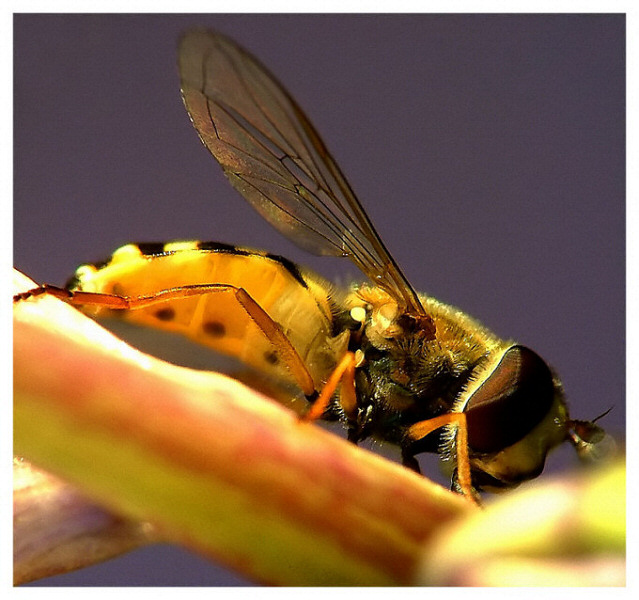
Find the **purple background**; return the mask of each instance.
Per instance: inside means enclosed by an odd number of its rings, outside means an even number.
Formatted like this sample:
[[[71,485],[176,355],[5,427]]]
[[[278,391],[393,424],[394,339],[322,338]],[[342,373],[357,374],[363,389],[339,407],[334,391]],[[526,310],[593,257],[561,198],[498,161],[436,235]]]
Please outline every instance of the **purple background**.
[[[176,68],[176,40],[181,30],[205,25],[230,35],[251,50],[284,82],[315,123],[391,250],[415,287],[462,308],[501,334],[534,348],[561,374],[575,418],[592,418],[614,405],[603,425],[623,440],[625,415],[625,18],[621,15],[218,16],[20,15],[15,16],[15,266],[39,281],[62,284],[79,263],[102,259],[124,242],[196,238],[242,244],[277,252],[335,279],[358,276],[345,260],[311,258],[272,230],[241,200],[199,142],[181,103]],[[176,548],[156,546],[81,572],[47,580],[46,585],[231,585],[243,582]],[[568,447],[551,456],[549,468],[575,464]]]

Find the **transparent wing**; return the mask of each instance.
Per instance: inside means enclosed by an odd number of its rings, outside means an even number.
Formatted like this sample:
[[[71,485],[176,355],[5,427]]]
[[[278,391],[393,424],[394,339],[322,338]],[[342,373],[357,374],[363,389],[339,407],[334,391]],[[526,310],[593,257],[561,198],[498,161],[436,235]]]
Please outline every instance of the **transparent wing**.
[[[387,291],[409,313],[424,316],[424,311],[417,295],[385,247],[342,173],[312,125],[289,94],[255,58],[224,36],[206,31],[191,31],[180,40],[179,65],[184,103],[202,141],[221,165],[232,184],[258,211],[265,219],[296,244],[313,253],[323,255],[348,256],[374,283]]]

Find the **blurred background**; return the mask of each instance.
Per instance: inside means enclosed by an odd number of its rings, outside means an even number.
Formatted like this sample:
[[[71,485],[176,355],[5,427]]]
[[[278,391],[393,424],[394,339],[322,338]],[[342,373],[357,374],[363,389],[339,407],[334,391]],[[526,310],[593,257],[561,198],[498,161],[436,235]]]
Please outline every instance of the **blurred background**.
[[[513,338],[539,352],[561,375],[574,418],[591,419],[613,406],[601,424],[623,444],[625,423],[625,20],[623,15],[14,15],[14,265],[36,281],[63,284],[80,263],[101,260],[127,241],[214,240],[277,252],[343,284],[360,277],[346,260],[311,257],[277,234],[237,195],[199,141],[181,102],[176,64],[178,34],[191,27],[210,27],[234,37],[268,66],[304,108],[345,173],[387,245],[415,287],[463,309],[506,338]],[[244,585],[248,583],[182,549],[157,545],[82,571],[41,581],[42,585]],[[574,453],[567,446],[549,457],[548,471],[576,468]]]

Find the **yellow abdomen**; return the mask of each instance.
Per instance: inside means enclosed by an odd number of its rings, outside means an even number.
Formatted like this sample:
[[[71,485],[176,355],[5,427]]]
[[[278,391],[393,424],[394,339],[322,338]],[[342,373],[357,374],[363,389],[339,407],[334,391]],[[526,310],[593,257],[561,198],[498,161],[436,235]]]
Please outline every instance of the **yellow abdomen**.
[[[79,268],[70,289],[132,297],[151,296],[162,290],[204,284],[220,284],[244,289],[280,327],[306,365],[317,387],[324,381],[345,349],[347,341],[345,335],[332,338],[333,318],[330,298],[331,286],[318,277],[300,269],[282,257],[222,244],[189,241],[164,244],[130,244],[117,250],[105,266],[85,265]],[[125,320],[182,334],[201,344],[230,355],[255,368],[291,380],[286,366],[280,361],[277,350],[238,302],[233,289],[220,289],[205,294],[159,302],[139,309],[117,311]],[[99,309],[93,313],[99,317],[105,309]]]

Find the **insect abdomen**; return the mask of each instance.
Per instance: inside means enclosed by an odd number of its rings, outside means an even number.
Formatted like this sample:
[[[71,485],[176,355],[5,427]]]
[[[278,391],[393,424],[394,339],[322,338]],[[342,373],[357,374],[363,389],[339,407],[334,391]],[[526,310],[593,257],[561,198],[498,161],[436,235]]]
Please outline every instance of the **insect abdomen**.
[[[256,368],[286,377],[286,367],[280,364],[277,350],[250,318],[235,297],[235,288],[243,288],[280,327],[307,365],[316,384],[322,379],[334,360],[330,346],[332,323],[328,286],[283,258],[266,253],[212,242],[185,242],[129,244],[118,249],[107,263],[79,267],[69,289],[112,294],[133,298],[153,295],[162,290],[205,284],[220,284],[234,287],[200,295],[160,302],[134,310],[117,311],[125,320],[183,334],[198,342],[235,357]]]

